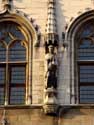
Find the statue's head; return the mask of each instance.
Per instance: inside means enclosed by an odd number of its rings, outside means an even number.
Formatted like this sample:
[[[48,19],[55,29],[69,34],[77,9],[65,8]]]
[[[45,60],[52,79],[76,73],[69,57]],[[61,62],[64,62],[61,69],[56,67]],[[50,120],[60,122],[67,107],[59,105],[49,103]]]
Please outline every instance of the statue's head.
[[[49,53],[53,53],[54,51],[54,46],[53,45],[49,45],[48,47]]]

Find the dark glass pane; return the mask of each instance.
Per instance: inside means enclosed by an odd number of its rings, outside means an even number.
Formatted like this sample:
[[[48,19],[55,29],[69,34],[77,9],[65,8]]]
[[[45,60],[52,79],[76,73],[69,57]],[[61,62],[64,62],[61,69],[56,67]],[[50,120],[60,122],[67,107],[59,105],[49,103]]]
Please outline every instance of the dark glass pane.
[[[4,103],[4,88],[2,87],[0,87],[0,105],[3,105]]]
[[[10,104],[24,104],[25,102],[25,87],[11,87],[10,98]]]
[[[15,32],[13,29],[13,33],[16,35],[14,36],[21,40],[24,40],[25,39],[24,36],[18,27],[15,27]]]
[[[15,66],[13,67],[14,66],[10,67],[11,71],[10,69],[11,75],[10,83],[11,81],[10,86],[10,104],[24,104],[25,102],[25,87],[26,75],[26,71],[25,66]]]
[[[94,65],[83,65],[81,66],[80,67],[80,103],[94,103]]]
[[[0,105],[3,105],[4,103],[4,93],[5,95],[4,91],[5,81],[5,67],[1,66],[3,67],[0,66]]]
[[[5,84],[5,67],[0,67],[0,85]]]
[[[12,40],[11,35],[13,34],[9,33],[5,33],[5,37],[4,40],[7,44],[11,42]]]
[[[23,34],[20,29],[20,26],[17,24],[12,22],[8,22],[7,20],[7,23],[5,22],[0,23],[0,37],[1,41],[2,39],[8,44],[13,40],[16,38],[21,40],[25,40],[25,38]]]
[[[94,28],[93,30],[94,26],[93,28],[90,24],[88,25],[83,27],[83,29],[81,33],[81,37],[83,38],[89,36],[93,31],[94,33]]]
[[[92,65],[87,65],[83,66],[80,66],[80,83],[85,83],[83,84],[88,83],[92,83],[94,86],[94,66]]]
[[[0,43],[0,62],[4,62],[6,59],[6,50],[3,45],[4,44]]]
[[[94,44],[93,44],[88,40],[84,40],[83,42],[78,49],[78,60],[94,60]]]
[[[80,103],[94,103],[94,86],[88,86],[90,85],[86,86],[80,86]]]
[[[81,37],[79,38],[83,38],[89,36],[93,36],[94,30],[94,20],[88,20],[90,21],[86,21],[86,22],[82,27],[81,25],[80,30],[81,31],[77,32],[76,38],[77,36],[77,35]]]
[[[11,67],[11,84],[25,84],[26,76],[26,71],[24,70],[26,70],[24,66],[22,67],[23,66],[19,67],[20,66],[17,67],[16,65],[15,67]]]
[[[11,48],[10,49],[9,56],[9,60],[12,61],[25,61],[26,59],[26,48],[20,44],[22,43],[20,42],[15,42]]]

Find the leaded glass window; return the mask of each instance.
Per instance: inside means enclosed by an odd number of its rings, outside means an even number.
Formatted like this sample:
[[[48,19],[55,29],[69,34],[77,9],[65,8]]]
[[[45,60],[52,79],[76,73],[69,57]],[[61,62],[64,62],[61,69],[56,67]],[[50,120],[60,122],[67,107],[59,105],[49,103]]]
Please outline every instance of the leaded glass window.
[[[5,103],[13,105],[21,104],[25,104],[26,94],[26,75],[27,57],[27,44],[23,33],[19,25],[15,23],[11,22],[2,22],[4,23],[0,23],[0,105],[4,105]]]
[[[2,67],[0,65],[0,104],[4,104],[4,100],[5,94],[4,89],[5,91],[5,70],[6,68],[3,64]]]
[[[12,66],[10,67],[10,71],[11,75],[9,76],[11,76],[10,81],[10,104],[18,104],[26,102],[25,101],[25,86],[26,80],[25,82],[26,78],[26,70],[24,65],[22,66],[23,65],[19,66]]]
[[[79,90],[79,103],[85,103],[87,104],[94,103],[94,21],[90,21],[92,22],[88,22],[81,28],[81,32],[80,30],[77,40],[79,41],[77,45],[78,49],[77,47],[77,60],[78,70],[78,74]]]

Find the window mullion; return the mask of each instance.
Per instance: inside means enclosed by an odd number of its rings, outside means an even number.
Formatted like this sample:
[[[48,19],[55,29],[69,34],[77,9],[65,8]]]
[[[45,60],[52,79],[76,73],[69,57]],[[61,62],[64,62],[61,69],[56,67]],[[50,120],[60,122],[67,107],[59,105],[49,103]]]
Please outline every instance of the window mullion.
[[[8,48],[7,46],[6,55],[6,79],[5,92],[5,105],[8,105],[9,100],[8,102],[9,98],[9,68],[8,61],[8,57],[9,51],[8,53]]]

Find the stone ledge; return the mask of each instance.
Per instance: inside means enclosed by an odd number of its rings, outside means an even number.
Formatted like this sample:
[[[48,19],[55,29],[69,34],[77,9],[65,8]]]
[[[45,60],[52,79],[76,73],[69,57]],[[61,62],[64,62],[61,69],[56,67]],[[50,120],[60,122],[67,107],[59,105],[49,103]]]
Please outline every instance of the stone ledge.
[[[0,106],[0,109],[26,109],[24,108],[29,109],[39,109],[43,108],[44,104],[33,104],[29,105],[9,105],[3,106],[5,105]],[[69,108],[94,108],[94,104],[58,104],[59,107],[63,108],[63,107],[67,108],[71,107]]]
[[[90,108],[94,108],[94,104],[68,104],[70,105],[66,104],[60,104],[59,107],[64,108],[62,107],[69,108],[87,108],[85,109]]]
[[[34,109],[32,108],[37,109],[43,108],[41,107],[44,105],[40,104],[31,104],[29,105],[5,105],[7,106],[4,105],[0,106],[0,109]]]

